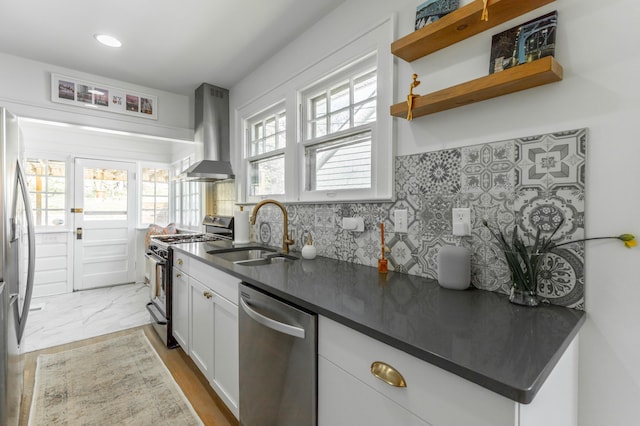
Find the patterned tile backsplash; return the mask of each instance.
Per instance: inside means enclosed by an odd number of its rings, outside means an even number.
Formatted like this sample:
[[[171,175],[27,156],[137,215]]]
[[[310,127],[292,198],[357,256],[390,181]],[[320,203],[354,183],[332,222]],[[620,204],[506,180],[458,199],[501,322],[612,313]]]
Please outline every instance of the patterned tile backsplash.
[[[287,204],[291,236],[295,241],[294,250],[301,250],[307,234],[311,234],[319,255],[376,267],[380,252],[379,223],[385,222],[385,240],[388,247],[389,270],[437,279],[437,257],[439,249],[446,245],[461,245],[470,248],[472,259],[472,284],[479,289],[507,293],[510,285],[509,271],[504,257],[482,221],[486,219],[490,225],[510,235],[514,228],[533,241],[538,227],[548,236],[560,221],[565,220],[553,239],[559,242],[584,238],[584,203],[587,130],[575,130],[426,153],[395,157],[395,198],[391,203]],[[539,281],[539,293],[550,303],[584,310],[584,243],[564,245],[545,258]],[[267,205],[259,211],[256,227],[252,231],[261,242],[276,246],[282,245],[282,213],[277,207]],[[452,210],[456,207],[471,208],[471,237],[452,236]],[[364,217],[365,232],[359,233],[343,230],[341,226],[343,217]],[[408,213],[408,233],[395,233],[393,212],[397,209],[406,209]]]

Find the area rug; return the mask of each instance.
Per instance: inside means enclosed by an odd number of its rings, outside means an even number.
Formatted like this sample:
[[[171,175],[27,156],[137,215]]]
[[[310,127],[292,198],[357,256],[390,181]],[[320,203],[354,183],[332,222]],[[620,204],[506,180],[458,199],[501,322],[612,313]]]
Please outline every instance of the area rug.
[[[139,331],[83,347],[55,354],[40,355],[37,361],[34,396],[30,411],[29,426],[54,425],[190,425],[203,425],[194,410],[143,332]]]

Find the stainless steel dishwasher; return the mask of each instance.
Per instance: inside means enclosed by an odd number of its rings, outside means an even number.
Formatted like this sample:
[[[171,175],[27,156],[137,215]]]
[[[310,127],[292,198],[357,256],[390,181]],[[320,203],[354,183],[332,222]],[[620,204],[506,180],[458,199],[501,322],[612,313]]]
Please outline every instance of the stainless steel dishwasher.
[[[255,288],[243,283],[240,287],[239,340],[239,418],[241,426],[315,426],[317,422],[317,315],[305,311],[275,298]]]

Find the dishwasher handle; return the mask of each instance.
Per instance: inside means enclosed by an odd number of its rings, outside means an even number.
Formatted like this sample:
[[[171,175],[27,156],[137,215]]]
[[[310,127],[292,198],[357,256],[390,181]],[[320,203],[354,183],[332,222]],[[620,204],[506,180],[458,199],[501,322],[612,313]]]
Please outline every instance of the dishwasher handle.
[[[280,322],[270,318],[255,311],[246,303],[242,297],[240,299],[240,304],[246,314],[257,322],[267,327],[279,332],[295,337],[303,339],[305,338],[305,330],[302,328]]]

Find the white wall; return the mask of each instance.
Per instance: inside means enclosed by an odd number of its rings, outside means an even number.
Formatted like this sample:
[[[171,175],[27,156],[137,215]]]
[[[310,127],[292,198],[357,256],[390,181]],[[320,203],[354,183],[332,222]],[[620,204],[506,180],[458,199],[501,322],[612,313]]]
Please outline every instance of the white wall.
[[[27,155],[43,155],[53,159],[66,160],[73,165],[73,158],[77,157],[146,162],[151,163],[169,163],[192,153],[196,147],[193,142],[193,98],[113,80],[98,76],[0,53],[0,106],[6,107],[21,118],[21,129],[24,150]],[[51,102],[51,72],[85,80],[157,96],[158,120],[153,120],[106,112],[87,109]],[[36,273],[36,284],[35,297],[72,290],[72,273],[71,264],[67,262],[66,268],[50,269],[47,258],[48,254],[46,249],[39,251],[38,261],[45,267]],[[143,282],[144,260],[143,254],[144,229],[136,232],[136,282]],[[38,238],[66,238],[66,247],[72,247],[72,222],[54,233],[39,234]],[[118,131],[114,132],[95,131],[95,128]],[[69,170],[69,179],[73,181],[73,170]],[[69,182],[70,194],[74,191]]]
[[[189,97],[131,84],[39,62],[0,53],[0,105],[8,107],[13,113],[19,116],[130,132],[176,139],[193,140],[193,99]],[[51,102],[51,73],[57,73],[85,80],[157,96],[158,100],[158,119],[156,120],[94,110]]]
[[[564,68],[564,80],[557,83],[416,119],[410,122],[397,118],[397,154],[402,155],[584,127],[589,128],[586,204],[586,236],[616,235],[629,232],[640,236],[638,213],[640,209],[640,170],[636,164],[640,156],[640,144],[633,129],[640,115],[640,86],[635,76],[640,65],[637,43],[640,38],[640,4],[630,0],[561,0],[412,63],[397,60],[395,102],[403,101],[408,91],[412,73],[417,73],[422,83],[414,92],[422,94],[487,75],[491,35],[553,10],[558,10],[559,18],[556,58]],[[640,399],[640,335],[639,282],[640,249],[629,250],[611,241],[588,243],[586,262],[586,309],[588,317],[580,338],[580,369],[579,422],[580,426],[624,425],[637,423],[636,405]],[[300,70],[320,56],[394,12],[398,13],[397,37],[412,32],[417,0],[349,0],[231,89],[231,113]],[[237,148],[240,138],[232,127],[232,140]],[[239,160],[236,148],[235,161]]]

